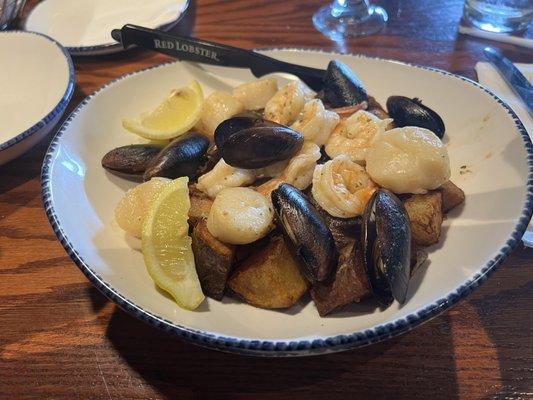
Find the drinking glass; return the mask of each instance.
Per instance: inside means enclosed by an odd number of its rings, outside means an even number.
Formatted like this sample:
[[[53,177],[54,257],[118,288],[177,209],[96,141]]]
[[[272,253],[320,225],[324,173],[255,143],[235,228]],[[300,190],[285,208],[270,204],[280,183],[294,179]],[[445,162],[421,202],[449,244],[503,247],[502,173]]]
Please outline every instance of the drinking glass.
[[[331,4],[320,8],[313,16],[313,22],[316,29],[331,38],[336,39],[370,35],[379,31],[385,26],[388,19],[388,15],[384,9],[375,5],[370,5],[368,0],[333,0]]]
[[[479,29],[491,32],[500,33],[507,33],[526,29],[533,16],[533,0],[465,0],[463,15],[467,22]]]

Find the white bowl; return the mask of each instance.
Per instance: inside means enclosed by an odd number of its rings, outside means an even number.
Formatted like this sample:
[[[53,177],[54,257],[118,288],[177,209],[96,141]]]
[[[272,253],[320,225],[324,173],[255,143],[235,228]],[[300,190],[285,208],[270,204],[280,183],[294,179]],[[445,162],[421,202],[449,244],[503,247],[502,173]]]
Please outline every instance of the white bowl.
[[[122,45],[113,40],[111,36],[112,29],[119,28],[128,23],[155,29],[170,29],[178,22],[188,6],[188,0],[75,0],[43,0],[33,9],[27,17],[24,23],[24,30],[40,32],[55,39],[68,49],[72,55],[97,55],[108,54],[123,51]]]
[[[442,71],[373,58],[294,50],[272,50],[264,53],[286,61],[322,68],[333,58],[339,59],[352,68],[365,84],[369,92],[383,104],[389,95],[397,94],[418,97],[441,114],[448,128],[446,134],[452,169],[452,178],[466,193],[466,205],[452,211],[444,223],[441,242],[430,249],[429,261],[411,282],[407,302],[403,307],[395,303],[386,310],[380,310],[371,302],[352,305],[326,318],[320,318],[312,302],[304,303],[285,312],[259,309],[227,298],[221,302],[209,299],[195,312],[181,310],[172,300],[159,292],[146,272],[140,252],[134,249],[113,219],[114,206],[125,191],[134,184],[106,173],[100,165],[102,156],[112,148],[134,142],[136,138],[122,131],[120,117],[134,115],[155,105],[172,89],[185,85],[193,78],[201,82],[206,92],[227,89],[240,82],[254,79],[251,74],[242,70],[217,67],[199,68],[187,63],[170,63],[123,77],[105,86],[89,97],[74,111],[51,145],[43,166],[42,187],[46,212],[61,243],[86,276],[107,296],[128,312],[149,323],[194,343],[225,351],[270,356],[314,354],[349,349],[386,339],[407,331],[446,309],[476,288],[509,253],[520,239],[531,216],[533,200],[533,150],[526,132],[514,113],[497,97],[474,82]]]
[[[70,56],[62,46],[55,41],[43,35],[30,32],[14,31],[0,32],[0,54],[5,55],[0,62],[0,166],[24,153],[45,137],[58,122],[72,96],[75,84],[74,69]]]

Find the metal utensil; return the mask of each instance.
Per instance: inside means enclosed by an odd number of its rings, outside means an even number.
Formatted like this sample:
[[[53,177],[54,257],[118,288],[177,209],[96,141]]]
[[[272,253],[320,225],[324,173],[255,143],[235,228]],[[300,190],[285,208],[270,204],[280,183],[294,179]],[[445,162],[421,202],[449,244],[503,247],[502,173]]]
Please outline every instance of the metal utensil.
[[[292,74],[299,78],[315,91],[323,89],[323,78],[325,70],[288,63],[252,51],[194,38],[172,35],[161,31],[128,24],[119,29],[114,29],[111,33],[112,37],[123,45],[125,49],[135,45],[162,53],[179,59],[209,64],[231,67],[249,68],[254,76],[259,77],[276,72],[282,72]]]
[[[491,47],[485,47],[484,54],[491,64],[494,65],[504,79],[517,95],[521,98],[531,114],[533,115],[533,85],[531,85],[527,79],[514,65],[510,60],[503,56],[501,52]]]

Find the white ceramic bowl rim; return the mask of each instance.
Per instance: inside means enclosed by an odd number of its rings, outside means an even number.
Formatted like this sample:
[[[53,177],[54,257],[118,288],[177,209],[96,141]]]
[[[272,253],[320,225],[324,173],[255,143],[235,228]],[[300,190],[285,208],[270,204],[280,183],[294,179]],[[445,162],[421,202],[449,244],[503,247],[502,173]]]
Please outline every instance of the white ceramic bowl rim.
[[[73,56],[93,56],[110,54],[121,51],[122,47],[121,43],[114,43],[110,42],[105,44],[90,46],[65,47]],[[180,22],[189,6],[190,0],[184,0],[183,4],[175,20],[159,26],[153,29],[166,31],[171,29]],[[23,29],[27,32],[27,22],[31,14],[31,11],[24,20]]]
[[[466,78],[435,68],[415,65],[398,61],[347,53],[351,56],[391,62],[431,71],[458,79],[470,84],[487,93],[497,101],[513,119],[516,128],[523,140],[524,147],[527,153],[528,175],[526,185],[526,199],[521,213],[513,231],[503,247],[499,249],[497,255],[487,262],[476,275],[438,300],[403,318],[365,330],[346,335],[331,336],[323,339],[281,341],[240,339],[224,336],[220,336],[176,324],[144,309],[118,292],[101,278],[84,260],[69,240],[58,221],[52,198],[50,173],[52,163],[60,138],[81,109],[98,93],[118,81],[147,70],[156,69],[173,62],[166,63],[127,74],[109,82],[83,100],[67,119],[51,143],[45,157],[41,174],[41,187],[45,212],[58,239],[70,257],[91,282],[106,296],[130,314],[156,327],[197,345],[222,351],[249,355],[274,357],[289,356],[299,356],[337,352],[364,346],[391,338],[407,332],[441,313],[469,294],[488,278],[491,273],[505,260],[520,241],[530,221],[533,211],[533,146],[525,127],[511,108],[496,95],[478,83]],[[319,50],[290,48],[264,48],[263,50],[274,50],[305,51],[318,53],[341,54]]]
[[[68,83],[64,93],[55,107],[44,117],[32,126],[21,133],[13,137],[7,141],[0,144],[0,152],[11,147],[33,135],[50,122],[59,114],[62,113],[67,106],[73,94],[75,85],[75,73],[73,64],[70,55],[62,45],[55,40],[46,35],[40,33],[27,31],[16,30],[14,31],[8,31],[0,33],[1,35],[8,34],[28,34],[40,36],[50,41],[59,48],[67,61],[68,65],[69,73]]]

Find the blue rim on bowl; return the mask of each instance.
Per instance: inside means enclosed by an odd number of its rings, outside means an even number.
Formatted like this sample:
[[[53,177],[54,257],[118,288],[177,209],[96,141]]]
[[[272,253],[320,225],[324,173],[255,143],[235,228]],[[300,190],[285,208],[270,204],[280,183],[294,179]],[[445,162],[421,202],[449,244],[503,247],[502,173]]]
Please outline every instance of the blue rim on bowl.
[[[125,50],[120,43],[116,43],[110,42],[111,43],[91,46],[77,46],[73,47],[65,46],[65,47],[71,55],[78,56],[97,56],[117,53]],[[154,29],[166,31],[170,30],[180,22],[189,6],[189,0],[185,0],[175,20],[165,24],[155,27]],[[23,29],[27,31],[27,22],[33,10],[25,17],[23,24]],[[109,32],[110,37],[111,39],[111,34]]]
[[[16,30],[12,31],[0,32],[0,35],[8,34],[30,34],[43,37],[56,45],[61,51],[67,60],[69,71],[69,80],[65,92],[56,106],[43,118],[28,129],[7,141],[0,144],[0,151],[5,150],[30,137],[56,118],[59,114],[63,113],[73,95],[75,84],[75,72],[71,57],[67,50],[59,43],[55,40],[46,35],[40,33],[27,31]]]
[[[46,154],[41,174],[41,187],[45,211],[58,240],[75,263],[90,281],[106,296],[128,313],[155,327],[173,334],[187,341],[200,346],[227,352],[249,355],[271,357],[316,355],[353,349],[382,341],[407,332],[441,313],[469,294],[488,278],[490,274],[503,262],[521,240],[533,213],[533,146],[526,130],[517,116],[507,104],[492,92],[472,80],[438,69],[374,57],[354,55],[358,57],[389,61],[431,71],[458,79],[470,84],[487,93],[497,101],[512,118],[518,131],[522,137],[527,154],[528,171],[526,200],[513,232],[498,253],[482,267],[481,271],[445,296],[420,310],[403,318],[365,330],[346,335],[331,336],[323,339],[309,340],[276,341],[266,340],[249,340],[215,335],[176,324],[144,309],[119,293],[102,279],[84,260],[69,240],[59,223],[54,207],[51,190],[51,165],[60,139],[73,119],[94,96],[114,83],[130,76],[149,70],[158,68],[169,63],[159,65],[121,76],[103,86],[85,99],[69,116],[52,142]],[[270,50],[300,50],[275,48]]]

